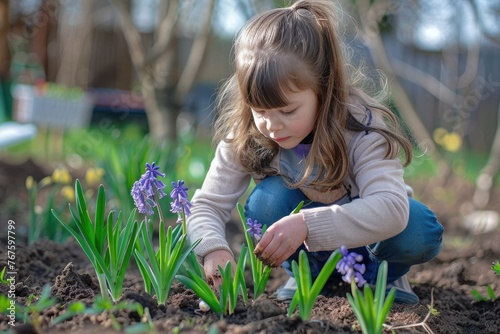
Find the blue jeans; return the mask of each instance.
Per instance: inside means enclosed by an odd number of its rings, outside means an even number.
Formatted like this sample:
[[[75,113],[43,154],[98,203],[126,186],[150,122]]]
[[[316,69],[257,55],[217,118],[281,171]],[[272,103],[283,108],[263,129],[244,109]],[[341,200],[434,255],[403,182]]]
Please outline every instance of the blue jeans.
[[[443,228],[432,211],[427,206],[409,197],[410,211],[408,225],[403,231],[395,236],[364,247],[349,249],[362,255],[367,270],[363,276],[369,284],[375,284],[379,265],[385,259],[388,263],[388,282],[393,281],[406,274],[412,265],[427,262],[436,256],[441,249]],[[257,184],[247,201],[245,208],[245,213],[247,217],[257,220],[263,225],[270,226],[281,218],[290,214],[301,201],[305,201],[304,208],[312,208],[326,205],[321,203],[313,202],[306,197],[301,190],[288,188],[280,176],[274,176],[266,178]],[[307,252],[313,278],[316,278],[324,264],[334,250],[329,251]],[[306,249],[303,244],[282,266],[292,277],[291,264],[293,260],[298,261],[299,250]],[[329,281],[341,281],[340,274],[335,271]]]

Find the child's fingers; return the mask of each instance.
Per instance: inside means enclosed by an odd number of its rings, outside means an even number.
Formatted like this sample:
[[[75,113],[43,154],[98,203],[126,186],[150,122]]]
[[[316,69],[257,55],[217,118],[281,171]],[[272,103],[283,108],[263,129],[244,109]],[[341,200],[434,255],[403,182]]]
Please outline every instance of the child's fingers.
[[[279,266],[293,254],[296,250],[288,243],[281,243],[280,247],[274,252],[272,256],[271,255],[268,259],[271,265],[276,267]]]
[[[269,260],[277,250],[280,246],[281,243],[271,234],[269,234],[269,237],[265,240],[266,242],[265,246],[260,246],[262,247],[260,251],[256,252],[255,253],[258,258],[262,261],[267,264],[271,263]]]
[[[269,229],[261,238],[259,242],[257,244],[254,250],[254,254],[258,256],[262,253],[262,252],[268,245],[271,242],[272,238],[272,233],[269,232]]]

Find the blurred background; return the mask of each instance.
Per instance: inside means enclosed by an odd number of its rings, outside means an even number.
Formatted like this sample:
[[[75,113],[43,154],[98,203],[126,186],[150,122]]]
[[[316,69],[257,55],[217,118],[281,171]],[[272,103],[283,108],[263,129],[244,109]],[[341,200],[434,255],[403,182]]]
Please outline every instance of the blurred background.
[[[145,162],[156,161],[167,174],[167,180],[184,179],[191,190],[201,185],[213,154],[211,144],[211,123],[214,117],[214,102],[220,83],[232,73],[232,43],[236,33],[250,17],[265,10],[286,5],[290,1],[252,0],[0,0],[0,209],[2,217],[26,220],[26,211],[30,213],[30,221],[43,217],[46,208],[72,199],[68,184],[76,178],[87,178],[89,190],[101,181],[107,187],[111,206],[131,211],[130,187],[143,172]],[[367,74],[377,80],[381,73],[387,77],[391,93],[390,103],[414,139],[416,158],[406,170],[407,181],[416,189],[416,196],[425,198],[431,206],[448,206],[465,217],[477,212],[488,213],[469,228],[484,232],[499,224],[492,197],[500,161],[500,0],[340,0],[335,2],[342,11],[341,20],[352,63],[365,67]],[[70,182],[58,181],[56,171],[68,171]],[[24,184],[29,175],[32,183]]]

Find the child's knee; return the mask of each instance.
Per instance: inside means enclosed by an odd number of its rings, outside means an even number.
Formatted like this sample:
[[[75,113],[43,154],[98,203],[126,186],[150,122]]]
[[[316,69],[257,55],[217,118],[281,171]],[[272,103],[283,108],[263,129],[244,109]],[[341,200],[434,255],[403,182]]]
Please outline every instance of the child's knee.
[[[266,177],[257,184],[247,200],[245,207],[245,213],[247,217],[259,221],[261,224],[269,226],[276,221],[289,214],[298,203],[305,198],[302,192],[298,189],[289,189],[283,180],[280,176],[273,176],[271,177]]]
[[[414,234],[417,240],[420,251],[420,263],[429,261],[437,255],[441,249],[442,241],[442,237],[444,229],[437,219],[436,215],[425,205],[417,201],[410,199],[410,223],[419,226],[416,230]]]
[[[405,238],[397,238],[394,247],[401,255],[405,257],[405,261],[412,264],[425,263],[437,256],[441,249],[442,243],[443,227],[438,221],[434,213],[424,205],[414,200],[410,200],[411,204],[410,211],[409,232]]]
[[[443,228],[438,221],[434,213],[421,203],[410,198],[410,216],[408,224],[405,230],[399,234],[391,238],[369,246],[370,256],[375,258],[379,261],[385,260],[392,262],[410,265],[427,262],[434,258],[441,251]]]

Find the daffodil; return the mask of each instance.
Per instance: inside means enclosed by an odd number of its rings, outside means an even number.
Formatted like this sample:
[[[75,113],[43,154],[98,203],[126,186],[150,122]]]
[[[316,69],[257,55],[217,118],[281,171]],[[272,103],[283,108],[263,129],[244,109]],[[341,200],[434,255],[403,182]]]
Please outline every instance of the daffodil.
[[[443,140],[443,144],[442,144],[445,149],[450,152],[456,152],[461,148],[462,144],[462,140],[459,134],[455,132],[451,132],[444,136]]]
[[[73,187],[68,185],[62,187],[60,192],[63,197],[69,202],[73,202],[75,199],[75,192]]]
[[[52,176],[52,180],[54,183],[65,184],[69,184],[73,181],[71,175],[67,169],[63,167],[58,167],[53,171]]]
[[[95,167],[97,168],[89,168],[86,170],[85,179],[86,183],[88,186],[92,186],[96,185],[101,182],[102,178],[104,174],[104,169],[99,167]]]

